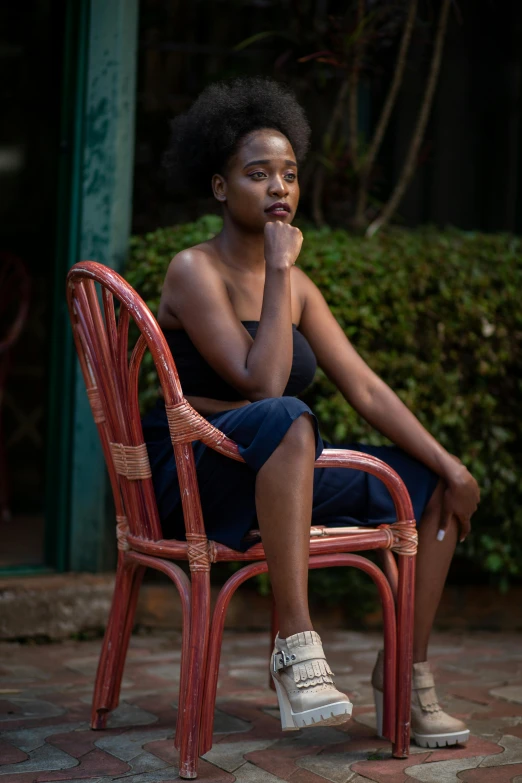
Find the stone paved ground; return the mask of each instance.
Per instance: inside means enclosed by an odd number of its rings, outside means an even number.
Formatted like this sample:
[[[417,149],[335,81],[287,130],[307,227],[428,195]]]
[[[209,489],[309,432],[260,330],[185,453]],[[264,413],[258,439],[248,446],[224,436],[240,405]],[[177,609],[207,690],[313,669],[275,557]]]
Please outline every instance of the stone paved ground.
[[[481,633],[461,635],[436,634],[431,651],[441,695],[450,712],[467,720],[473,735],[467,746],[427,752],[413,745],[411,758],[401,761],[391,759],[389,743],[376,738],[369,677],[379,642],[379,635],[344,632],[322,634],[329,660],[337,674],[337,684],[351,694],[355,705],[353,718],[344,729],[320,728],[282,735],[274,695],[267,687],[267,636],[262,634],[227,635],[218,698],[215,745],[200,764],[200,779],[209,783],[276,783],[283,780],[292,783],[366,783],[408,783],[411,779],[428,783],[493,783],[522,782],[522,649],[520,636]],[[175,714],[173,707],[178,683],[179,638],[172,634],[133,637],[124,679],[121,704],[112,717],[108,731],[94,733],[88,727],[90,697],[100,642],[94,641],[31,646],[4,643],[0,645],[0,783],[28,783],[50,781],[100,783],[121,779],[130,783],[153,783],[177,780],[177,755],[172,743]]]

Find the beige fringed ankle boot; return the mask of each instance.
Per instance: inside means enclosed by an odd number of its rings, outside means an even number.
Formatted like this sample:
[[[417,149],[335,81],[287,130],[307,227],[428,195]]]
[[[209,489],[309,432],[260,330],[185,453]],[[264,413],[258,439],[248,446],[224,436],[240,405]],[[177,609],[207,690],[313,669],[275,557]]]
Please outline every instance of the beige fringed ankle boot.
[[[411,734],[417,745],[426,748],[434,748],[467,743],[470,733],[463,722],[449,715],[443,711],[438,702],[433,675],[428,662],[413,663],[412,682],[411,713]],[[380,651],[372,675],[372,684],[374,691],[377,719],[377,734],[382,737],[383,713],[383,698],[384,662],[383,651]]]
[[[271,659],[271,672],[274,682],[279,705],[283,730],[293,730],[312,725],[337,725],[345,722],[351,717],[352,705],[347,696],[336,689],[333,680],[333,674],[326,660],[319,635],[313,631],[306,631],[283,639],[276,637],[274,650]]]

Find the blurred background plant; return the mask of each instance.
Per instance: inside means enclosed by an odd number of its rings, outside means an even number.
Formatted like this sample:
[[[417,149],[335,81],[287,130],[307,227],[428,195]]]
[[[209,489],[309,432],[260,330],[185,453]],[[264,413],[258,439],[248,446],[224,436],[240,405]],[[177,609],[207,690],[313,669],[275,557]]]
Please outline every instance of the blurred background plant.
[[[430,431],[448,449],[463,460],[481,485],[482,500],[474,521],[474,533],[460,548],[454,578],[487,577],[503,588],[519,576],[522,560],[522,487],[520,483],[520,457],[522,449],[522,426],[518,408],[522,389],[522,313],[519,302],[522,285],[522,239],[508,234],[489,235],[428,227],[417,230],[389,229],[370,240],[341,229],[303,225],[305,237],[299,263],[323,292],[335,316],[364,359],[390,385]],[[221,228],[221,219],[209,214],[194,222],[133,237],[126,277],[156,313],[167,264],[177,251],[210,238]],[[324,436],[336,443],[359,441],[382,444],[386,441],[355,413],[320,371],[304,397],[318,415]],[[156,398],[158,382],[149,362],[144,363],[141,398],[144,409]],[[311,576],[316,594],[325,595],[331,590],[320,575]],[[343,589],[345,595],[354,588],[351,575]]]

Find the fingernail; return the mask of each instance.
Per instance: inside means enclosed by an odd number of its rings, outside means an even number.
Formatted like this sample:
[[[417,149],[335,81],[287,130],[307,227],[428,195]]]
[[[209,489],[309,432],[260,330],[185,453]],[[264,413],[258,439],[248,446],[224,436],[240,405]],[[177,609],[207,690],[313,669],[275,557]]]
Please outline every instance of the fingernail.
[[[437,534],[437,540],[441,542],[444,540],[445,534],[445,530],[441,529],[440,528]]]

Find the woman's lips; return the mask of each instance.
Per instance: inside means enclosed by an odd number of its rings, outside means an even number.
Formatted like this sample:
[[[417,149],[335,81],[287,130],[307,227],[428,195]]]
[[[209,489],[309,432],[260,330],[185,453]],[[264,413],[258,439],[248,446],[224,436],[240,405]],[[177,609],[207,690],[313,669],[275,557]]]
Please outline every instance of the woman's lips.
[[[281,202],[277,202],[270,207],[265,210],[267,213],[272,214],[279,216],[284,216],[291,213],[290,207],[288,204]]]

